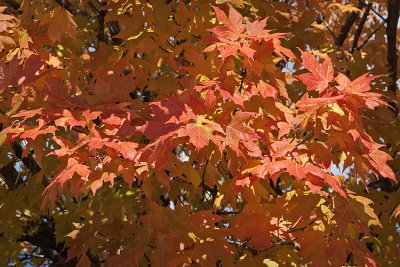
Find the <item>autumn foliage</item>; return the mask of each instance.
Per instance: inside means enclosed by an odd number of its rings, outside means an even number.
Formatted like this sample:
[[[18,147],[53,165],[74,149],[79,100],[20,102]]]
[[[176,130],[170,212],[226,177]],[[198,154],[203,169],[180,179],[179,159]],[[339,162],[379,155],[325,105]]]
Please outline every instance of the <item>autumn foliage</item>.
[[[9,6],[0,8],[0,124],[0,174],[2,178],[0,212],[0,264],[48,264],[56,266],[237,266],[393,266],[400,261],[399,208],[396,155],[399,144],[396,93],[388,89],[393,72],[375,57],[369,61],[369,53],[379,57],[373,46],[386,41],[376,33],[376,38],[368,37],[378,20],[368,13],[389,7],[385,3],[361,4],[360,0],[345,4],[340,1],[220,1],[31,1],[7,1]],[[352,17],[366,25],[365,34],[354,32],[354,37],[341,41],[331,28],[338,21]]]

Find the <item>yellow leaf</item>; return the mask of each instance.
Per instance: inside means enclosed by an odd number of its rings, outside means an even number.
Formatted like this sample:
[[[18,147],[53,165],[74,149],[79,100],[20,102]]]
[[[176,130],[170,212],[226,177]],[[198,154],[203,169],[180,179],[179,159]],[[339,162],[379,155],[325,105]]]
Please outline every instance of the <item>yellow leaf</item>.
[[[196,236],[193,232],[189,232],[188,235],[195,243],[197,241],[197,237]]]
[[[263,262],[263,264],[268,266],[269,267],[278,267],[279,265],[278,263],[269,259],[264,259]]]
[[[346,13],[355,12],[360,13],[361,11],[360,9],[350,4],[346,5],[345,5],[338,3],[333,3],[328,6],[328,10],[330,8],[339,8],[342,13]]]
[[[380,223],[379,219],[374,210],[370,205],[370,204],[374,204],[372,200],[368,198],[360,196],[349,195],[349,197],[353,200],[349,202],[350,206],[355,213],[357,214],[359,218],[368,223],[368,226],[373,225],[377,225],[381,227],[382,227],[381,223]]]
[[[333,111],[341,116],[344,116],[345,114],[343,110],[342,110],[338,104],[334,103],[335,104],[331,104],[330,106]]]
[[[0,134],[0,145],[1,147],[4,143],[7,137],[6,132],[5,131],[1,131]]]
[[[221,202],[224,196],[224,194],[220,194],[219,191],[216,198],[215,197],[214,205],[213,207],[214,211],[218,210],[221,205]]]
[[[200,185],[201,181],[201,178],[198,172],[189,164],[185,164],[186,166],[186,167],[183,172],[186,176],[188,181],[192,183],[195,187],[196,186]]]

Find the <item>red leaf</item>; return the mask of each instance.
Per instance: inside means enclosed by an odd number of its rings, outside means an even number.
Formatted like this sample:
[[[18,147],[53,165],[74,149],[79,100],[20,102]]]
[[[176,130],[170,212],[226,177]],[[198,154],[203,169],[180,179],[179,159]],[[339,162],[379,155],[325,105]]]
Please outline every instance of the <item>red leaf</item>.
[[[204,103],[205,107],[207,111],[207,112],[212,113],[215,111],[216,107],[215,108],[216,101],[216,97],[212,90],[211,89],[207,92],[206,97]]]
[[[251,148],[252,152],[258,154],[257,147],[254,143],[258,138],[258,136],[252,128],[248,126],[242,124],[252,116],[254,116],[254,113],[248,112],[238,112],[234,115],[230,124],[226,128],[226,140],[228,145],[239,155],[243,155],[242,151],[239,147],[239,143],[242,142],[247,148]]]
[[[329,86],[329,82],[333,80],[334,71],[332,63],[329,57],[328,57],[321,66],[315,57],[310,53],[301,51],[302,57],[302,65],[312,73],[308,73],[295,76],[300,80],[307,86],[307,90],[311,91],[312,90],[317,89],[322,92]]]
[[[268,84],[263,81],[259,81],[259,82],[256,87],[253,86],[251,91],[253,96],[254,94],[260,93],[263,98],[269,97],[276,98],[277,92],[276,88]]]
[[[136,147],[137,149],[138,145],[137,143],[129,142],[122,142],[120,143],[119,144],[119,151],[122,155],[125,158],[132,161],[136,159],[137,154]]]
[[[211,121],[205,119],[201,117],[198,117],[197,123],[190,123],[185,126],[177,131],[178,137],[182,137],[189,136],[189,142],[195,146],[197,150],[199,150],[208,145],[210,140],[214,142],[218,147],[222,148],[221,142],[221,138],[218,138],[218,136],[214,136],[214,132],[224,133],[223,129],[217,124]]]
[[[314,175],[323,179],[331,186],[333,190],[337,192],[342,196],[346,198],[346,194],[345,193],[340,187],[337,181],[333,177],[329,175],[324,171],[320,168],[310,163],[307,163],[305,166],[308,172]]]

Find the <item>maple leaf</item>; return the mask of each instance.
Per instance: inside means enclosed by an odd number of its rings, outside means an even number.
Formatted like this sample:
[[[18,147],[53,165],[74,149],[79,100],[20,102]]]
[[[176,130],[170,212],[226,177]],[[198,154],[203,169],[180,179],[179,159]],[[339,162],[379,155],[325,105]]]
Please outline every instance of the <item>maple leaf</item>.
[[[120,142],[118,145],[118,150],[122,155],[125,158],[132,161],[135,160],[135,159],[137,155],[136,149],[138,146],[138,144],[133,142]]]
[[[42,20],[40,25],[44,25],[48,24],[48,35],[50,39],[53,43],[62,41],[62,36],[64,32],[71,38],[75,39],[77,25],[73,19],[71,14],[64,8],[60,7],[56,7],[52,12],[46,13]]]
[[[194,118],[193,114],[189,111],[189,107],[184,103],[178,99],[170,97],[165,98],[167,99],[157,102],[151,103],[151,108],[155,115],[163,120],[167,123],[173,123],[178,124],[181,122],[185,122],[189,120]]]
[[[387,106],[388,104],[384,101],[380,100],[381,94],[377,93],[369,92],[371,89],[370,82],[380,76],[368,76],[368,72],[352,81],[343,74],[339,73],[336,80],[339,85],[336,87],[342,95],[347,96],[347,105],[358,115],[358,109],[362,107],[367,107],[373,109],[379,106]]]
[[[331,186],[333,190],[337,192],[342,196],[346,199],[346,195],[342,188],[341,189],[337,181],[330,175],[325,172],[325,171],[310,163],[307,163],[305,166],[308,172],[316,176],[321,178],[325,181]]]
[[[17,72],[18,67],[19,69],[18,60],[14,59],[12,61],[7,64],[4,60],[0,60],[0,93],[2,93],[7,86],[12,84],[16,84]]]
[[[16,26],[16,23],[17,19],[13,15],[5,14],[4,13],[7,8],[7,6],[1,6],[0,9],[0,32],[5,32],[9,29],[8,28]]]
[[[223,63],[228,57],[236,55],[241,52],[250,59],[254,59],[255,50],[251,46],[251,41],[270,40],[277,40],[277,38],[284,38],[286,34],[278,33],[270,34],[270,30],[265,30],[266,23],[266,19],[251,22],[246,18],[245,23],[242,15],[230,6],[229,13],[229,17],[227,17],[223,11],[217,7],[213,7],[219,21],[220,21],[226,26],[218,26],[207,31],[213,32],[217,38],[207,38],[210,40],[218,43],[218,49],[222,57]],[[291,57],[294,55],[287,49],[281,47],[279,41],[275,41],[278,55],[284,57],[281,52],[283,52]],[[209,51],[207,49],[203,51]]]
[[[251,95],[256,95],[254,94],[260,93],[263,98],[269,97],[276,98],[277,94],[277,90],[272,86],[263,81],[258,81],[260,82],[256,85],[258,86],[253,86],[251,89]]]
[[[255,0],[216,0],[217,8],[206,1],[97,1],[57,5],[46,1],[7,1],[8,7],[0,7],[0,147],[1,204],[0,223],[3,243],[0,263],[43,264],[56,260],[45,252],[67,253],[67,259],[57,258],[58,265],[64,265],[74,258],[78,266],[89,266],[99,259],[107,266],[189,266],[195,264],[203,266],[324,265],[389,266],[396,262],[399,248],[395,224],[400,213],[393,186],[398,170],[396,155],[400,145],[395,107],[395,72],[389,77],[368,75],[367,68],[373,73],[387,73],[387,63],[394,70],[394,39],[389,26],[386,39],[378,30],[378,25],[357,20],[353,24],[365,32],[377,32],[374,39],[347,29],[333,40],[327,31],[360,12],[350,4],[310,1],[306,7],[302,1],[294,0],[290,4]],[[396,10],[397,0],[380,5],[364,5],[365,17],[370,9],[379,7],[379,11]],[[295,58],[291,49],[295,47],[306,47],[311,53],[301,51],[302,65],[288,61]],[[56,240],[40,240],[40,258],[32,247],[36,236],[55,236]],[[333,164],[351,169],[348,175],[333,175]],[[307,87],[305,94],[292,75],[303,68],[305,73],[295,77]],[[350,79],[341,73],[334,75],[333,67],[359,78]],[[375,182],[373,176],[390,178]],[[389,12],[388,25],[394,13]],[[268,29],[273,24],[279,31]],[[331,46],[335,40],[340,46]],[[385,101],[391,102],[391,111]]]
[[[94,180],[96,181],[91,182],[90,187],[93,193],[93,195],[95,195],[98,189],[102,186],[104,182],[110,182],[112,186],[114,182],[114,180],[116,177],[117,176],[113,173],[103,172],[100,178],[101,179]]]
[[[50,188],[50,185],[56,182],[61,184],[61,186],[67,181],[72,178],[72,177],[75,173],[84,178],[88,176],[91,172],[87,166],[80,164],[77,160],[73,158],[69,158],[68,161],[66,169],[64,170],[57,176],[55,178],[49,186]]]
[[[372,225],[370,224],[377,225],[381,227],[382,227],[382,225],[378,217],[375,213],[373,208],[369,205],[373,204],[373,201],[365,197],[360,196],[356,196],[351,194],[349,196],[349,208],[352,209],[352,217],[356,217],[356,216],[367,225]]]
[[[14,40],[10,37],[2,35],[0,35],[0,51],[4,49],[4,44],[15,44]]]
[[[153,138],[161,136],[169,133],[173,131],[178,127],[175,123],[167,123],[160,121],[147,121],[146,124],[137,128],[138,131],[143,133],[144,134],[149,138]]]
[[[329,86],[329,82],[333,80],[334,71],[332,63],[329,57],[326,58],[323,64],[319,64],[315,56],[308,52],[304,52],[300,50],[301,51],[302,65],[312,73],[307,73],[294,76],[304,83],[309,91],[317,89],[322,93]]]
[[[305,178],[308,172],[307,168],[301,164],[297,163],[296,161],[290,160],[285,160],[287,159],[281,160],[272,161],[268,158],[265,158],[262,162],[262,164],[253,168],[245,170],[254,174],[258,177],[274,176],[281,173],[281,172],[286,171],[291,175],[293,175],[297,179],[301,179]]]
[[[373,150],[375,151],[371,151],[368,155],[369,157],[369,161],[379,173],[380,174],[384,177],[389,178],[396,182],[397,182],[395,175],[392,169],[387,165],[387,161],[392,160],[392,157],[385,152],[383,151],[377,150]],[[376,172],[375,171],[376,176],[378,176]]]
[[[208,91],[205,98],[204,105],[207,112],[211,113],[215,110],[215,106],[217,98],[212,90],[208,90]]]
[[[242,242],[248,238],[250,239],[252,244],[256,250],[262,250],[267,248],[270,246],[271,238],[270,236],[272,232],[280,228],[276,225],[271,223],[271,218],[266,214],[261,211],[252,211],[245,208],[242,215],[236,218],[232,226],[234,230],[236,235]]]
[[[213,7],[219,21],[226,25],[224,26],[218,26],[214,28],[209,30],[209,31],[214,33],[217,37],[216,41],[220,42],[218,49],[222,57],[223,62],[229,57],[237,54],[239,50],[252,59],[255,51],[252,48],[251,50],[249,41],[245,40],[243,34],[245,27],[243,23],[243,16],[230,6],[229,13],[229,19],[222,10],[217,7]]]
[[[216,144],[220,148],[222,148],[221,142],[221,138],[218,137],[218,135],[214,135],[214,132],[222,134],[224,133],[224,131],[219,124],[206,119],[202,116],[198,116],[195,123],[190,123],[186,124],[186,126],[182,128],[177,131],[178,137],[182,137],[189,136],[189,142],[195,146],[197,150],[199,150],[208,145],[210,140]]]
[[[239,143],[242,142],[245,147],[250,148],[251,153],[250,154],[254,156],[261,156],[261,152],[257,146],[253,143],[258,140],[258,136],[252,128],[248,126],[242,125],[250,118],[254,115],[254,113],[248,112],[239,112],[234,115],[230,124],[226,128],[226,140],[228,145],[239,155],[244,155],[239,147]]]
[[[274,37],[273,40],[274,52],[278,55],[286,62],[287,62],[287,58],[285,57],[289,57],[290,59],[295,58],[295,56],[291,50],[281,46],[281,41],[278,39],[276,38],[282,38],[285,36],[282,36],[274,34],[273,37]],[[272,37],[271,35],[270,38]]]
[[[15,43],[13,39],[9,36],[2,34],[8,31],[8,28],[14,28],[16,25],[16,19],[14,16],[2,13],[5,11],[6,7],[2,6],[4,7],[0,7],[0,51],[4,49],[4,44],[10,44],[14,45]]]
[[[284,135],[289,133],[293,128],[294,130],[294,126],[292,124],[284,122],[278,122],[277,125],[279,129],[278,138],[279,139]]]
[[[332,3],[328,5],[328,8],[336,8],[341,10],[341,12],[345,13],[349,13],[354,12],[361,13],[361,10],[358,8],[350,4],[343,5],[341,4],[336,3]]]
[[[245,25],[242,23],[243,19],[242,15],[233,8],[231,6],[229,9],[229,17],[227,17],[225,13],[219,8],[214,6],[212,6],[216,14],[219,21],[223,23],[227,27],[222,27],[218,26],[214,28],[209,30],[209,31],[214,33],[218,36],[227,39],[233,40],[233,41],[241,37],[245,29]]]

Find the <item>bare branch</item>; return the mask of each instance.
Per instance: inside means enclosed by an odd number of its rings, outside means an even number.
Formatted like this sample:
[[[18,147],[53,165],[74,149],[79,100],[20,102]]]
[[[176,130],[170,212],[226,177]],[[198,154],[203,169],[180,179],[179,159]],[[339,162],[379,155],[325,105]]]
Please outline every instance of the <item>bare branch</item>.
[[[315,220],[314,218],[311,222],[304,226],[303,227],[295,228],[288,229],[288,231],[286,232],[290,233],[298,231],[303,231],[309,226],[313,224],[317,219],[316,217]]]
[[[13,9],[18,10],[20,6],[20,4],[14,0],[5,0],[0,2],[4,2],[8,7],[12,7]]]
[[[357,50],[361,50],[367,43],[373,35],[375,35],[377,31],[378,31],[384,26],[386,22],[384,21],[372,32],[371,32],[369,36],[364,41],[361,45],[357,47]]]
[[[326,28],[333,38],[335,41],[337,38],[334,33],[329,27],[327,23],[325,21],[323,22]],[[342,47],[337,45],[338,48],[342,54],[345,60],[348,61],[348,59],[345,53],[342,48]],[[336,45],[336,40],[335,43]]]
[[[385,18],[377,11],[373,8],[371,8],[372,12],[378,17],[382,20],[386,22],[386,18]],[[360,4],[366,6],[370,4],[367,4],[361,1],[359,1]]]
[[[388,86],[388,90],[396,93],[397,85],[396,86],[397,78],[397,70],[398,72],[397,63],[398,59],[397,50],[396,40],[397,36],[397,29],[398,21],[400,13],[400,1],[396,0],[388,0],[387,3],[388,14],[387,23],[386,36],[387,34],[387,48],[388,52],[387,57],[389,68],[390,74],[389,76],[393,82]]]
[[[74,12],[71,9],[71,3],[67,0],[55,0],[55,2],[56,2],[62,7],[72,14]]]
[[[358,41],[368,16],[371,9],[372,5],[373,4],[369,3],[363,15],[359,24],[356,32],[354,37],[352,47],[351,46],[350,51],[352,54],[354,50],[357,46]]]
[[[0,174],[3,178],[4,182],[7,184],[8,190],[12,190],[16,189],[18,185],[22,182],[22,179],[19,179],[19,174],[14,167],[14,162],[11,162],[1,168],[0,170]]]
[[[339,34],[335,40],[335,43],[340,47],[341,47],[346,39],[351,28],[354,23],[357,19],[358,18],[358,14],[357,12],[353,12],[346,16],[346,17],[345,21],[342,26],[341,30]]]

